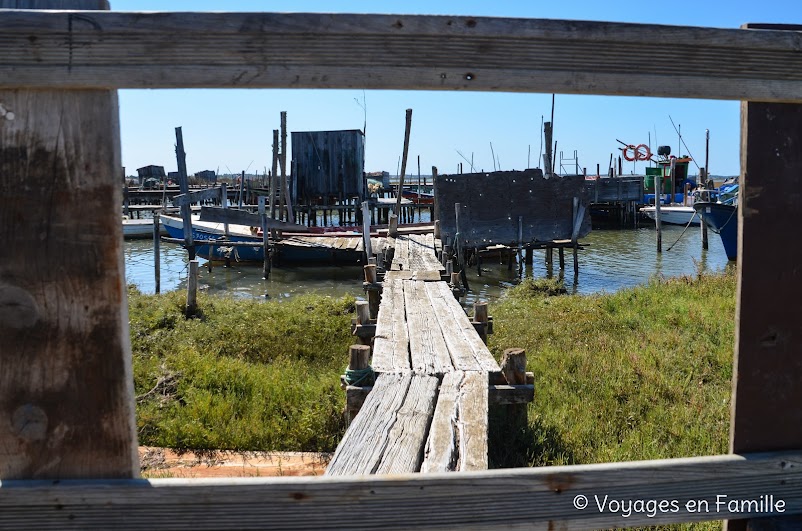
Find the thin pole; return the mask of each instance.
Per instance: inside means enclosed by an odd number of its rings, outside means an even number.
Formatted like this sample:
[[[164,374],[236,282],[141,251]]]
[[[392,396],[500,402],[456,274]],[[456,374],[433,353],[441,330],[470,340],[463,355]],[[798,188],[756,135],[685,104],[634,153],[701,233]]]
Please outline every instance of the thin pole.
[[[154,213],[153,220],[153,239],[154,261],[155,287],[155,293],[160,294],[160,219],[158,213]]]
[[[294,218],[293,209],[289,185],[288,178],[286,171],[287,159],[287,111],[281,111],[281,153],[280,158],[281,170],[282,192],[285,197],[287,212],[287,219],[290,223],[294,223]]]
[[[181,127],[175,127],[176,141],[176,153],[179,178],[180,194],[189,194],[186,165],[186,154],[184,150],[182,131]],[[185,243],[188,253],[190,261],[195,260],[195,248],[192,235],[191,212],[190,204],[186,201],[181,207]]]
[[[700,177],[702,181],[697,185],[701,188],[706,188],[707,182],[710,174],[709,169],[709,129],[706,129],[705,159],[704,176],[700,171]],[[701,229],[702,247],[706,251],[709,247],[707,225],[702,218],[700,225]]]
[[[396,199],[395,211],[396,217],[400,215],[401,202],[404,183],[404,178],[406,170],[407,159],[408,155],[409,141],[411,127],[412,109],[406,109],[406,116],[405,131],[403,151],[399,181],[397,198]]]

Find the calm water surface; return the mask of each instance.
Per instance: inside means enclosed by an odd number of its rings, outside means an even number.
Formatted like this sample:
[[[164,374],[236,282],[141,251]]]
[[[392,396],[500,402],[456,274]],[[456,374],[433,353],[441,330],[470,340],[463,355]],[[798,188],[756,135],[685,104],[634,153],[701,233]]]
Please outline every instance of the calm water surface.
[[[663,254],[656,253],[656,234],[652,224],[643,223],[638,229],[595,229],[581,242],[588,246],[578,254],[580,271],[575,283],[571,253],[566,251],[566,288],[575,293],[613,292],[623,288],[645,283],[655,275],[670,277],[695,274],[699,271],[720,272],[727,266],[728,262],[718,235],[709,233],[709,251],[702,250],[699,227],[691,227],[681,236],[683,227],[665,226],[663,232]],[[281,299],[305,293],[339,296],[347,294],[363,298],[361,267],[275,267],[268,281],[261,279],[261,267],[247,266],[215,267],[210,274],[201,258],[199,289],[214,293],[227,293],[234,296]],[[491,300],[498,298],[505,288],[514,285],[518,278],[517,262],[511,271],[497,258],[486,258],[482,265],[482,277],[474,266],[468,270],[469,293],[465,301],[469,304],[478,299]],[[152,240],[131,240],[124,243],[127,283],[136,285],[142,292],[153,293],[155,288]],[[179,246],[161,243],[161,291],[186,289],[187,253]],[[545,263],[545,251],[534,251],[534,265],[524,267],[524,276],[540,278],[548,275]],[[555,251],[553,275],[559,275],[558,259]]]

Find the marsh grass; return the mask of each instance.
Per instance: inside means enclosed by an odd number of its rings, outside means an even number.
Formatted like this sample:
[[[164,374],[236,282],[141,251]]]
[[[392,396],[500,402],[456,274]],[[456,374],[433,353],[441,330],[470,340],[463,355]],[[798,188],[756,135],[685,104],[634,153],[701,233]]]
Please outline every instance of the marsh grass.
[[[252,301],[200,295],[201,317],[187,320],[183,315],[184,295],[176,292],[158,296],[144,295],[131,288],[129,292],[129,305],[138,427],[140,444],[179,449],[284,450],[329,452],[334,450],[344,430],[343,416],[344,394],[339,387],[339,376],[347,360],[347,350],[352,341],[349,325],[355,299],[303,296],[284,301]]]
[[[725,453],[727,447],[734,333],[735,277],[732,273],[662,280],[654,279],[647,285],[610,294],[587,296],[549,296],[554,290],[534,289],[525,283],[511,290],[508,296],[492,309],[496,328],[489,345],[496,355],[509,346],[527,349],[528,369],[535,374],[535,401],[529,407],[529,425],[512,431],[508,422],[494,422],[491,428],[491,463],[495,466],[529,466],[637,460],[706,455]]]

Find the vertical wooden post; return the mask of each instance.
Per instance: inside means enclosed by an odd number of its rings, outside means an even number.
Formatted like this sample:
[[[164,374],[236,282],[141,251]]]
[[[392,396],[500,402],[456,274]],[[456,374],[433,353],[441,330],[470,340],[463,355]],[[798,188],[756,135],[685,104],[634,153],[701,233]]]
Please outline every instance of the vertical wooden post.
[[[396,237],[398,233],[398,216],[394,213],[389,215],[389,219],[388,232],[388,236],[392,237]]]
[[[126,218],[129,216],[129,207],[130,203],[128,186],[125,174],[125,169],[123,166],[122,170],[123,200],[123,213]]]
[[[281,152],[280,159],[281,171],[282,193],[286,201],[287,215],[287,219],[290,223],[294,223],[294,218],[292,201],[289,184],[288,177],[286,170],[287,158],[287,111],[281,111],[281,121],[280,125],[281,131]]]
[[[155,293],[160,294],[160,219],[158,213],[154,212],[153,221],[153,242],[154,264],[155,286]]]
[[[269,239],[269,232],[267,226],[267,222],[268,216],[265,203],[265,196],[258,196],[258,209],[260,217],[263,241],[263,278],[268,281],[271,271],[271,251]]]
[[[544,142],[546,147],[546,151],[543,155],[543,161],[544,175],[547,177],[551,176],[552,172],[552,143],[552,122],[546,122],[543,124],[544,130]]]
[[[802,329],[799,325],[799,316],[802,311],[802,270],[798,266],[802,258],[802,247],[789,244],[789,221],[802,215],[802,205],[796,192],[802,168],[802,104],[742,102],[741,107],[741,154],[742,178],[737,215],[739,226],[738,257],[739,280],[737,291],[734,373],[730,437],[730,450],[734,453],[787,450],[802,447],[802,341]],[[799,529],[799,518],[794,524],[784,519],[757,519],[749,522],[750,529]],[[771,274],[766,277],[766,256],[772,256]],[[744,522],[730,522],[730,529],[745,529]],[[772,25],[750,25],[749,29],[775,29]],[[802,30],[802,26],[776,28]],[[771,303],[766,302],[766,293],[771,293]]]
[[[480,328],[479,334],[483,342],[487,343],[487,328],[489,320],[487,302],[482,301],[474,303],[474,317],[473,321],[482,325]]]
[[[434,196],[431,213],[431,219],[436,220],[440,219],[439,205],[438,198],[438,192],[436,184],[438,174],[438,170],[436,166],[432,166],[432,176],[433,194]],[[435,229],[439,231],[439,226]],[[437,235],[434,237],[438,237]]]
[[[122,194],[118,177],[121,165],[117,91],[110,90],[28,90],[21,88],[0,90],[0,102],[8,113],[0,121],[0,217],[9,223],[0,223],[0,245],[6,258],[0,261],[0,455],[0,479],[132,478],[138,475],[130,344],[120,217]],[[101,0],[0,0],[0,8],[108,9],[108,2]],[[59,198],[57,208],[41,198]],[[52,258],[58,256],[58,267],[53,267]]]
[[[371,324],[370,311],[370,303],[367,301],[358,301],[356,304],[356,325],[367,325]],[[372,341],[372,337],[366,337],[358,336],[358,343],[364,345],[370,345]]]
[[[198,281],[199,263],[197,259],[189,261],[189,266],[187,284],[187,299],[185,311],[186,317],[191,317],[195,315],[197,311],[197,293]]]
[[[657,236],[657,252],[662,253],[662,242],[661,219],[661,210],[662,194],[664,183],[664,176],[661,175],[660,181],[658,185],[656,178],[655,181],[655,223]],[[672,179],[673,179],[675,164],[675,159],[672,159],[670,169]]]
[[[175,147],[177,162],[179,185],[181,194],[189,194],[187,173],[186,166],[186,154],[184,150],[182,131],[182,127],[175,127],[176,141],[176,147]],[[187,202],[181,206],[181,211],[185,243],[190,261],[195,259],[195,249],[192,232],[191,205]]]
[[[222,182],[220,187],[221,193],[221,206],[223,209],[227,209],[229,205],[228,204],[228,199],[227,184]],[[230,231],[228,222],[224,222],[224,233],[227,239],[228,238]]]
[[[273,130],[272,159],[272,171],[269,188],[270,198],[269,204],[270,206],[270,217],[276,219],[276,206],[275,202],[277,190],[278,169],[279,149],[279,130]]]
[[[438,220],[440,219],[434,220],[434,238],[437,239],[441,239],[441,233],[440,220]]]
[[[372,389],[373,377],[366,382],[351,386],[350,383],[346,388],[346,422],[350,423],[360,410],[367,394],[366,390]],[[349,360],[348,371],[363,371],[369,368],[370,352],[370,347],[366,345],[352,345],[349,350]]]
[[[377,265],[373,264],[364,265],[365,288],[367,292],[371,319],[376,319],[378,314],[381,297],[378,285]]]
[[[396,215],[400,215],[401,203],[408,153],[411,125],[412,109],[406,109],[406,114],[405,131],[403,151],[401,167],[401,172],[399,178],[398,190],[394,212]]]
[[[517,348],[504,349],[501,362],[501,369],[504,377],[509,385],[523,385],[527,384],[526,366],[526,350]],[[510,404],[505,406],[508,422],[517,427],[522,427],[526,425],[527,421],[527,416],[528,404],[525,403],[521,404]]]
[[[363,236],[363,243],[366,255],[366,260],[370,260],[373,256],[373,254],[370,236],[370,226],[369,203],[366,201],[361,203]]]
[[[243,199],[244,194],[245,178],[245,172],[244,169],[241,173],[240,180],[239,192],[238,197],[238,208],[241,209],[243,205],[244,200]]]
[[[705,163],[704,172],[700,171],[700,181],[698,184],[699,189],[706,188],[709,174],[709,129],[706,129],[705,158]],[[707,224],[700,218],[700,225],[702,244],[702,248],[706,250],[709,248]]]

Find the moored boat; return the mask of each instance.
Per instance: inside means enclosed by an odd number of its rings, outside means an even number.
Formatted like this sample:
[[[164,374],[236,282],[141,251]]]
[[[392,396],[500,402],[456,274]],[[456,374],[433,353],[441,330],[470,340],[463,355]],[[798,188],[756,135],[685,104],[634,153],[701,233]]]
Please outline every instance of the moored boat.
[[[710,230],[719,234],[727,256],[729,260],[737,260],[737,254],[738,217],[737,208],[739,187],[737,182],[722,185],[717,194],[718,201],[696,201],[694,207]]]
[[[661,223],[680,225],[700,225],[700,219],[693,206],[674,205],[660,206],[660,213]],[[656,216],[656,206],[641,207],[640,211],[650,218],[654,220]]]

